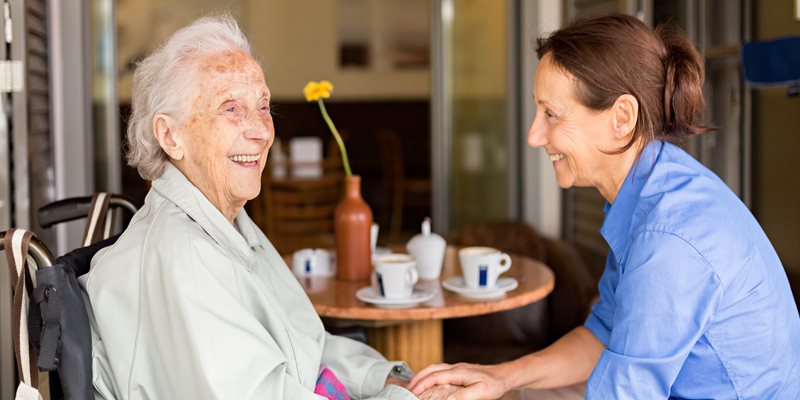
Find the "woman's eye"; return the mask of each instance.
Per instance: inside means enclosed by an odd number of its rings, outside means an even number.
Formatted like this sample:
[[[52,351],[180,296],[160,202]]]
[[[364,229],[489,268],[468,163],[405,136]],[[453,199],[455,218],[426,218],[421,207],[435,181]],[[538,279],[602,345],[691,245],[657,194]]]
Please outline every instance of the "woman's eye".
[[[230,116],[235,116],[241,112],[241,108],[237,103],[233,102],[226,102],[221,106],[221,110],[226,114]]]
[[[551,119],[555,118],[555,115],[551,112],[549,110],[545,110],[544,112],[545,116],[549,119]]]

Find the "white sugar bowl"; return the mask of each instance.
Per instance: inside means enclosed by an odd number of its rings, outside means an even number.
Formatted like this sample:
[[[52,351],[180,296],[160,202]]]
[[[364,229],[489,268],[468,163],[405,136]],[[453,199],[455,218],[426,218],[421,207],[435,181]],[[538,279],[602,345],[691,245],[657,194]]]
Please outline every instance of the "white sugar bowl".
[[[434,279],[438,279],[441,273],[446,247],[446,242],[442,236],[431,232],[431,222],[430,218],[426,218],[422,224],[422,232],[416,235],[410,239],[406,246],[408,252],[416,261],[416,265],[420,279],[430,280]]]

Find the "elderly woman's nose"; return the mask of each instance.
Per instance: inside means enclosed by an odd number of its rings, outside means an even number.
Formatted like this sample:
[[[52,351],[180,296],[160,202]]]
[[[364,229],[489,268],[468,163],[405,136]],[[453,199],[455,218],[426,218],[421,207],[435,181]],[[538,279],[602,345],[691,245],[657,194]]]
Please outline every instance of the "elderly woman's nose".
[[[268,127],[263,124],[261,125],[251,125],[247,127],[244,131],[244,137],[249,140],[266,141],[272,137],[273,133]]]
[[[251,140],[268,140],[273,134],[271,124],[269,124],[264,119],[259,116],[250,116],[244,125],[244,137]]]
[[[529,130],[528,135],[528,143],[531,147],[535,148],[545,146],[548,142],[544,124],[543,121],[543,117],[537,115],[532,124]]]

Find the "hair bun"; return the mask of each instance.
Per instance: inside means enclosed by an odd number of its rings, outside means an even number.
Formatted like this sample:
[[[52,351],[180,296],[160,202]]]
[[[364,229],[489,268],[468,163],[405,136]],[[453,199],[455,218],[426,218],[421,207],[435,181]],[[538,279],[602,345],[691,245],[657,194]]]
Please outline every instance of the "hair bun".
[[[703,58],[684,34],[672,23],[657,26],[655,32],[664,45],[665,53],[663,60],[665,72],[664,93],[664,109],[663,134],[672,137],[681,138],[705,133],[711,129],[697,123],[704,106],[704,101],[702,92],[705,72]]]

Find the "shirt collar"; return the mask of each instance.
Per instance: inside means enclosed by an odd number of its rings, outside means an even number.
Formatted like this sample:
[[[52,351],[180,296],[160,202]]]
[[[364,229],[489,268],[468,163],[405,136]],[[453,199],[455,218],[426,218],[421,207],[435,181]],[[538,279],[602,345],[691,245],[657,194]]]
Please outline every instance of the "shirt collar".
[[[224,216],[202,193],[199,189],[190,182],[175,166],[168,162],[162,176],[155,180],[152,185],[153,189],[178,207],[197,223],[215,242],[228,251],[248,268],[252,268],[254,259],[253,247],[259,245],[257,233],[253,230],[253,224],[242,208],[234,219],[239,231]]]
[[[600,232],[617,258],[618,263],[623,260],[619,259],[626,253],[626,249],[629,244],[630,232],[633,222],[634,211],[639,199],[642,189],[650,176],[664,146],[664,141],[652,141],[646,145],[628,173],[617,195],[613,204],[606,202],[604,208],[605,218]]]

